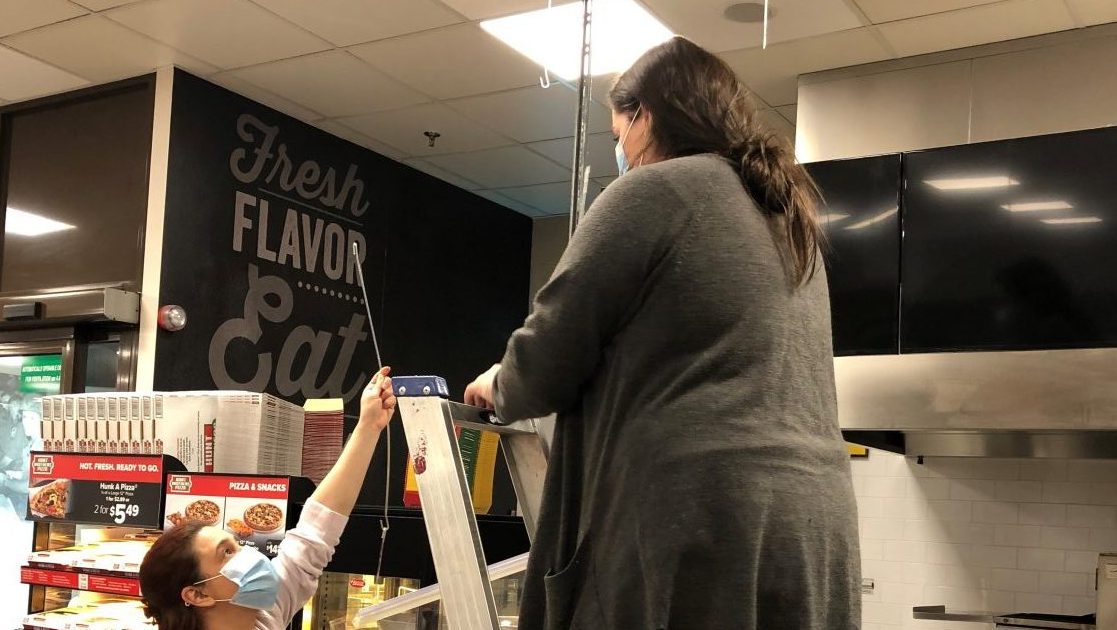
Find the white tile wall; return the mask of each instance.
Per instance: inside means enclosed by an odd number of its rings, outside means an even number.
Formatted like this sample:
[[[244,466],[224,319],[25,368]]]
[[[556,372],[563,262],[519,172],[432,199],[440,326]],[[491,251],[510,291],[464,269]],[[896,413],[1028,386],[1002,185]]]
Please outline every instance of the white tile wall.
[[[912,620],[912,606],[938,604],[964,609],[1082,614],[1094,611],[1094,574],[1098,552],[1117,552],[1117,461],[927,458],[924,464],[885,452],[873,451],[868,459],[852,461],[861,528],[862,574],[875,581],[876,591],[864,598],[863,630],[947,629],[950,624]],[[967,624],[967,630],[984,630],[981,625]]]

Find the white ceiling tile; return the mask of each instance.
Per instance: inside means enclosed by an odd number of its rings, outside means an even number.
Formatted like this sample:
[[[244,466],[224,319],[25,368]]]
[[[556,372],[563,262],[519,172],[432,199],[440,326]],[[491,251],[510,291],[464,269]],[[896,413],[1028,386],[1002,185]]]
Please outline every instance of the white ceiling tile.
[[[81,87],[90,84],[87,80],[6,47],[0,46],[0,98],[10,101],[19,101]]]
[[[572,134],[576,128],[577,106],[577,95],[560,84],[547,89],[537,86],[512,91],[448,101],[448,105],[462,114],[520,142],[530,142],[567,136]],[[587,128],[591,133],[609,130],[611,123],[609,111],[599,104],[591,102]]]
[[[1083,26],[1103,24],[1117,21],[1117,3],[1113,0],[1067,0],[1068,4],[1080,20]]]
[[[478,190],[473,192],[475,194],[507,208],[516,211],[529,217],[540,217],[544,215],[539,210],[515,200],[513,200],[502,194],[494,190]]]
[[[757,112],[761,127],[782,137],[793,147],[795,138],[795,127],[788,122],[784,117],[774,110],[770,109],[764,109]]]
[[[105,15],[131,28],[221,68],[234,68],[321,51],[331,47],[328,43],[268,11],[246,0],[151,0],[109,11]]]
[[[311,123],[316,127],[333,135],[373,151],[379,154],[397,161],[401,161],[407,157],[406,153],[396,148],[374,139],[334,120],[321,120]]]
[[[998,2],[1002,0],[854,0],[869,19],[875,24],[947,12],[970,7]]]
[[[777,112],[793,125],[796,124],[797,114],[797,104],[791,104],[774,108]]]
[[[570,171],[520,146],[514,146],[467,153],[430,157],[429,161],[436,166],[443,168],[480,184],[486,188],[502,188],[563,181],[570,177]]]
[[[771,106],[785,105],[796,102],[798,75],[822,70],[866,63],[887,59],[892,56],[867,29],[854,29],[770,46],[766,49],[755,48],[726,52],[720,54],[753,92]]]
[[[548,184],[510,188],[498,189],[498,192],[510,198],[535,208],[545,215],[551,215],[568,214],[570,209],[570,190],[571,186],[568,181]]]
[[[330,117],[341,117],[399,108],[428,101],[430,99],[378,71],[342,50],[333,50],[234,70],[230,74]]]
[[[257,3],[338,46],[346,46],[383,39],[463,22],[460,16],[435,0],[317,0],[310,2],[303,0],[256,0]]]
[[[442,2],[472,20],[480,20],[546,8],[546,0],[442,0]]]
[[[494,132],[441,104],[434,103],[398,110],[377,113],[342,119],[342,123],[364,134],[398,148],[415,157],[424,157],[440,154],[478,150],[513,144],[513,141]],[[436,140],[434,147],[428,147],[429,141],[424,135],[427,130],[442,134]]]
[[[762,23],[740,23],[725,18],[723,12],[730,3],[725,0],[645,0],[645,4],[672,30],[715,52],[733,50],[762,45]],[[857,15],[841,0],[782,0],[774,3],[768,27],[768,45],[858,27],[862,25]]]
[[[537,85],[541,69],[528,59],[484,31],[476,24],[464,24],[352,47],[349,50],[382,71],[427,94],[442,99],[473,95],[533,85]]]
[[[591,170],[591,178],[601,177],[616,176],[617,172],[615,153],[615,143],[610,132],[591,135],[587,136],[587,160]],[[567,168],[572,168],[573,154],[573,137],[567,137],[524,145]]]
[[[878,27],[880,32],[900,56],[910,56],[1007,40],[1074,28],[1074,23],[1063,0],[1009,0],[1004,2],[886,24]]]
[[[139,0],[71,0],[74,2],[94,11],[100,11],[132,3]]]
[[[402,161],[407,165],[455,186],[467,190],[477,190],[481,188],[480,185],[434,165],[425,159],[419,158],[415,158]]]
[[[64,0],[3,0],[0,4],[0,36],[16,33],[69,19],[88,13],[84,9]]]
[[[226,72],[213,75],[206,79],[220,85],[245,97],[305,122],[312,122],[325,118],[323,114],[304,107],[232,75]]]
[[[214,67],[126,28],[97,14],[93,14],[5,38],[3,44],[98,83],[142,74],[163,66],[176,65],[200,74],[207,74],[214,71]]]

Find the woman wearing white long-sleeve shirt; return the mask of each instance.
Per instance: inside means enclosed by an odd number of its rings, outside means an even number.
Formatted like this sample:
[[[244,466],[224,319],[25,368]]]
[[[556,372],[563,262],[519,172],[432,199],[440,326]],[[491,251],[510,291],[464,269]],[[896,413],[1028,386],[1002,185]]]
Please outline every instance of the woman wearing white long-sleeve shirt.
[[[222,529],[195,522],[184,523],[164,533],[148,553],[139,571],[146,613],[157,621],[160,630],[279,630],[285,627],[314,593],[322,571],[331,558],[355,504],[380,434],[393,415],[396,403],[387,368],[382,369],[363,392],[360,419],[337,462],[305,504],[297,526],[286,534],[275,559],[271,561],[254,549],[240,547],[234,538]]]

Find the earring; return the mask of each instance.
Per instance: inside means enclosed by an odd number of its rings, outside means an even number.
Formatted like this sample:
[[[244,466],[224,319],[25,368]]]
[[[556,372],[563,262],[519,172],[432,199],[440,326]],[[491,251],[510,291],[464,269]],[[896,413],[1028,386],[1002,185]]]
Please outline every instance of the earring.
[[[184,602],[184,606],[187,607],[191,607],[191,604],[188,602]]]

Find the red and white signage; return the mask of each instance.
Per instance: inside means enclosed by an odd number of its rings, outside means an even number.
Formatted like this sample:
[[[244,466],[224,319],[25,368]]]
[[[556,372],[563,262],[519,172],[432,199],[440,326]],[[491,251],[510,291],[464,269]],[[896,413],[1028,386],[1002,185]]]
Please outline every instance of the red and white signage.
[[[23,584],[47,586],[70,589],[77,589],[102,593],[137,597],[141,596],[139,580],[135,578],[118,577],[83,573],[81,572],[21,567],[21,580]]]
[[[33,455],[31,463],[31,486],[43,480],[63,479],[95,481],[101,482],[161,483],[163,476],[163,460],[161,456],[140,457],[71,453],[38,453]]]
[[[197,475],[168,475],[167,494],[186,494],[245,498],[287,500],[289,491],[289,477],[239,476],[199,474]]]
[[[166,480],[166,503],[164,528],[168,528],[187,521],[200,521],[208,525],[221,528],[230,533],[243,545],[254,547],[274,558],[286,531],[288,518],[288,502],[291,482],[289,477],[213,474],[169,474]]]

